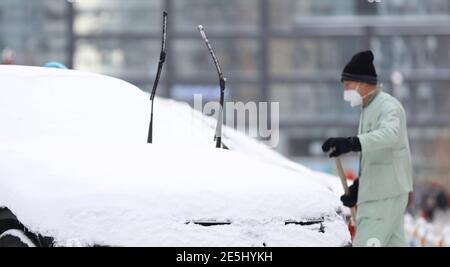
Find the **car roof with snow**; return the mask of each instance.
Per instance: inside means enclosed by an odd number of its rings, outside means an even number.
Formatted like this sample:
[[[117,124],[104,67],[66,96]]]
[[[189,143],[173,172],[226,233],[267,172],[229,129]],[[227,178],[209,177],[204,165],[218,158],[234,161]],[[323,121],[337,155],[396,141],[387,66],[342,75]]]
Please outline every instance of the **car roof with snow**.
[[[213,140],[215,121],[183,103],[161,98],[155,99],[154,144],[146,144],[150,106],[149,95],[125,81],[101,75],[69,70],[19,66],[0,66],[0,195],[0,206],[6,206],[32,231],[55,238],[55,245],[174,246],[309,246],[338,246],[347,244],[350,240],[335,191],[338,180],[333,177],[313,171],[290,161],[264,145],[230,128],[225,127],[223,141],[231,150],[215,149]]]

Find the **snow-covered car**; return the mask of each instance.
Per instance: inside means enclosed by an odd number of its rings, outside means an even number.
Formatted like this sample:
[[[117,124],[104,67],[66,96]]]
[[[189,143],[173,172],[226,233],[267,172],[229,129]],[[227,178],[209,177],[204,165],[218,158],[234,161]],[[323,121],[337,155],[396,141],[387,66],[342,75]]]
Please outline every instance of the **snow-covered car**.
[[[127,82],[110,77],[70,70],[17,66],[0,66],[0,208],[0,245],[47,246],[345,246],[351,242],[337,193],[339,182],[335,177],[313,171],[290,161],[266,146],[228,127],[224,128],[223,142],[229,149],[216,149],[213,142],[215,120],[183,103],[161,98],[155,100],[153,144],[146,144],[150,106],[148,94]]]

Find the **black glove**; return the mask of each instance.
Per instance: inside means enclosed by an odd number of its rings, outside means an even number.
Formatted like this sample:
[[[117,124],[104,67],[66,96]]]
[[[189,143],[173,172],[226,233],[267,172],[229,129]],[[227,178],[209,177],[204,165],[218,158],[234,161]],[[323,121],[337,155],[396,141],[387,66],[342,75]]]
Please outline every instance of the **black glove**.
[[[342,195],[341,198],[340,198],[344,206],[351,208],[355,206],[357,202],[358,196],[359,179],[355,179],[355,180],[351,186],[349,186],[349,195]]]
[[[323,152],[327,152],[331,149],[333,150],[329,157],[337,157],[341,155],[349,152],[352,151],[356,152],[361,151],[361,145],[358,137],[351,137],[345,138],[339,137],[337,138],[329,138],[323,143],[322,148]]]

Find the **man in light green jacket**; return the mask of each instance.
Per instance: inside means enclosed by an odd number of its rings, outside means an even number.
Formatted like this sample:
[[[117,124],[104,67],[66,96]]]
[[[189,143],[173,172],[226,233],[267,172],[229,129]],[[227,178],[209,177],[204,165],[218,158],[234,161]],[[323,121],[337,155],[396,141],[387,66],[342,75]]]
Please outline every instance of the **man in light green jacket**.
[[[360,152],[360,160],[359,177],[350,188],[350,195],[340,197],[345,206],[350,207],[357,205],[356,228],[356,235],[352,246],[406,246],[404,231],[404,215],[408,200],[408,193],[412,191],[412,170],[405,112],[400,102],[390,95],[380,90],[377,86],[377,76],[373,61],[374,57],[372,51],[366,51],[356,54],[343,70],[342,79],[344,90],[344,100],[350,103],[352,107],[362,106],[358,132],[357,136],[344,138],[340,137],[328,138],[322,146],[323,152],[331,152],[329,157],[336,157],[349,152]]]

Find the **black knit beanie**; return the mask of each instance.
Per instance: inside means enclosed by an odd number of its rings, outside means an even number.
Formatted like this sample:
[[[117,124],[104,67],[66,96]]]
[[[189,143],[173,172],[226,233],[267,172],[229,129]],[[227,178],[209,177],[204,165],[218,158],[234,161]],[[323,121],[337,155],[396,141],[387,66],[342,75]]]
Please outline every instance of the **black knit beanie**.
[[[377,74],[375,68],[373,64],[374,56],[371,50],[367,51],[360,52],[353,56],[349,63],[345,67],[342,73],[341,79],[342,83],[344,80],[362,82],[375,85],[377,84]]]

